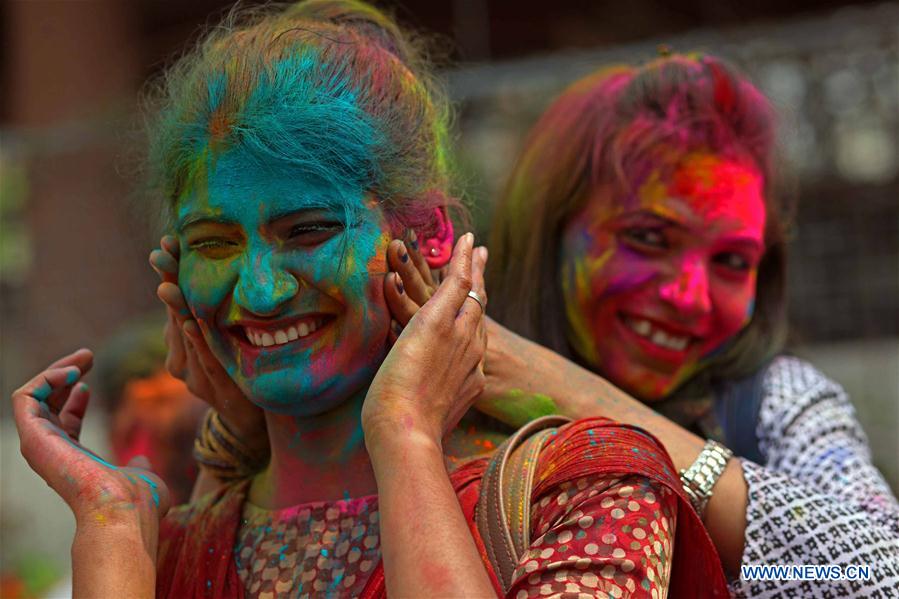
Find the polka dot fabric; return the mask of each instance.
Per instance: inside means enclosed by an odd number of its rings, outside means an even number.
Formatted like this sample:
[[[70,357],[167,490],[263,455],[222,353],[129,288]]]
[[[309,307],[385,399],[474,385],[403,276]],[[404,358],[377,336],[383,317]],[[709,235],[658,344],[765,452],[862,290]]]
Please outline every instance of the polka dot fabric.
[[[278,597],[354,597],[359,595],[380,559],[379,524],[376,495],[357,499],[311,503],[275,511],[264,510],[248,503],[244,505],[243,520],[235,550],[235,558],[240,579],[250,598],[271,599]]]
[[[509,597],[665,597],[668,586],[677,504],[668,489],[653,486],[643,477],[610,478],[596,475],[560,485],[533,503],[532,511],[532,547],[520,562]],[[248,597],[271,599],[278,597],[358,597],[380,557],[379,524],[375,495],[353,500],[311,503],[275,511],[264,510],[246,502],[234,555],[238,573]]]
[[[521,599],[532,597],[643,597],[658,599],[666,596],[670,574],[677,508],[676,498],[667,488],[651,484],[646,478],[637,476],[614,478],[593,476],[562,484],[535,501],[532,507],[532,544],[515,571],[510,597]]]

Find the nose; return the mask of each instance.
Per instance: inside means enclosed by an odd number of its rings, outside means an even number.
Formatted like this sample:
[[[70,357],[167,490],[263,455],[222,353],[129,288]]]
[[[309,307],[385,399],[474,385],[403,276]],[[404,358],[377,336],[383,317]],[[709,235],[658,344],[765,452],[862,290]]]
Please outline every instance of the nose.
[[[235,290],[235,301],[242,308],[255,314],[265,316],[277,314],[283,304],[296,296],[300,287],[298,280],[288,271],[278,264],[278,256],[269,250],[249,256],[241,270]]]
[[[660,297],[684,316],[694,317],[708,314],[711,310],[711,302],[709,291],[708,268],[703,259],[698,256],[692,256],[684,259],[673,277],[659,287]]]

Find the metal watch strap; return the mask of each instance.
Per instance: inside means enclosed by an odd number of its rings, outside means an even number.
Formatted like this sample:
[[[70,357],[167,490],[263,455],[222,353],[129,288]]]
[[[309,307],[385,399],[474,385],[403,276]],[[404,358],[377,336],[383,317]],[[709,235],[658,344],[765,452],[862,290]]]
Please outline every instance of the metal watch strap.
[[[712,494],[712,489],[724,471],[728,462],[733,455],[732,451],[723,445],[713,440],[707,440],[706,444],[695,461],[688,469],[680,471],[680,477],[685,492],[698,515],[702,518],[707,504]]]

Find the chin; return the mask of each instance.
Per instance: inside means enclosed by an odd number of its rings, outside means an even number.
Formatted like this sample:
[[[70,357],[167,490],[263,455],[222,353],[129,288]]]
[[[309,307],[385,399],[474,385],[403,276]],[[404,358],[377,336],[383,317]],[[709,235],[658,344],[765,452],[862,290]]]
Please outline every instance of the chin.
[[[684,380],[686,372],[682,370],[672,373],[663,373],[645,366],[641,366],[634,368],[628,368],[626,372],[619,372],[609,371],[605,375],[611,382],[632,396],[645,403],[655,403],[666,399],[679,385]]]
[[[326,413],[336,408],[355,395],[369,384],[377,371],[378,365],[369,365],[354,370],[351,374],[344,375],[335,373],[322,379],[322,375],[314,375],[310,369],[293,369],[262,374],[244,382],[241,387],[252,402],[264,410],[277,414],[305,417],[311,417]]]
[[[654,403],[662,401],[669,395],[671,388],[669,384],[665,383],[653,384],[655,383],[642,380],[631,384],[625,384],[621,385],[622,389],[644,403]]]

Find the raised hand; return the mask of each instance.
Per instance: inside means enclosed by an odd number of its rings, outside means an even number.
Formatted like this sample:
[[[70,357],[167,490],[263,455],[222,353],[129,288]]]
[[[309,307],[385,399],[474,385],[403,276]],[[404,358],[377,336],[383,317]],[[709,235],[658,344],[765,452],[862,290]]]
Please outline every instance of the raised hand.
[[[391,338],[394,343],[404,327],[424,303],[436,292],[438,285],[427,263],[421,253],[414,231],[410,230],[405,240],[394,239],[389,245],[387,251],[388,264],[391,271],[385,278],[384,285],[385,297],[393,318],[392,323]]]
[[[160,520],[169,508],[169,494],[166,485],[148,469],[149,463],[142,455],[123,467],[109,463],[81,444],[79,438],[90,395],[87,386],[79,380],[91,369],[93,355],[89,350],[81,349],[55,362],[12,394],[13,411],[23,456],[31,467],[70,507],[76,519],[76,532],[72,545],[73,597],[123,596],[148,597],[154,594],[156,562]]]
[[[513,427],[518,427],[537,417],[558,412],[556,404],[545,392],[543,365],[539,357],[546,353],[545,349],[517,335],[490,318],[484,317],[488,341],[484,364],[485,382],[484,390],[473,403],[475,408]],[[394,340],[411,319],[437,289],[437,283],[415,242],[414,235],[405,240],[393,240],[388,248],[388,263],[392,272],[385,277],[384,294],[394,321],[392,333]],[[537,359],[528,360],[523,356],[537,356]]]
[[[81,444],[79,438],[90,395],[88,387],[80,380],[92,367],[93,355],[89,350],[81,349],[55,362],[13,393],[12,400],[15,421],[19,434],[22,454],[32,469],[69,504],[77,521],[94,520],[135,522],[135,516],[139,516],[141,526],[151,528],[158,526],[158,520],[168,509],[168,492],[163,482],[147,469],[148,464],[145,459],[120,467],[106,461]]]
[[[483,275],[487,257],[486,248],[473,249],[473,236],[467,233],[456,244],[446,277],[434,293],[407,322],[370,386],[362,410],[362,424],[367,448],[377,482],[382,531],[381,544],[387,593],[392,596],[443,596],[450,592],[458,596],[483,597],[494,593],[447,473],[442,438],[454,427],[484,386],[483,360],[487,342],[484,327],[485,292]],[[441,539],[437,544],[425,539]]]
[[[415,433],[437,442],[455,425],[484,386],[483,359],[487,348],[482,305],[468,295],[471,290],[486,304],[486,294],[483,275],[487,257],[486,248],[473,249],[473,235],[465,234],[456,244],[446,277],[436,291],[408,321],[378,372],[368,392],[362,412],[362,423],[370,453],[374,444],[391,440],[399,433]],[[411,262],[400,257],[400,264]]]
[[[229,429],[236,433],[253,451],[267,452],[268,442],[263,411],[247,399],[212,353],[203,337],[199,326],[190,311],[177,283],[180,251],[178,240],[173,236],[167,235],[161,239],[160,248],[151,252],[149,262],[162,280],[156,293],[167,309],[167,320],[165,335],[168,352],[166,367],[172,375],[184,381],[191,392],[205,401],[217,410]]]

